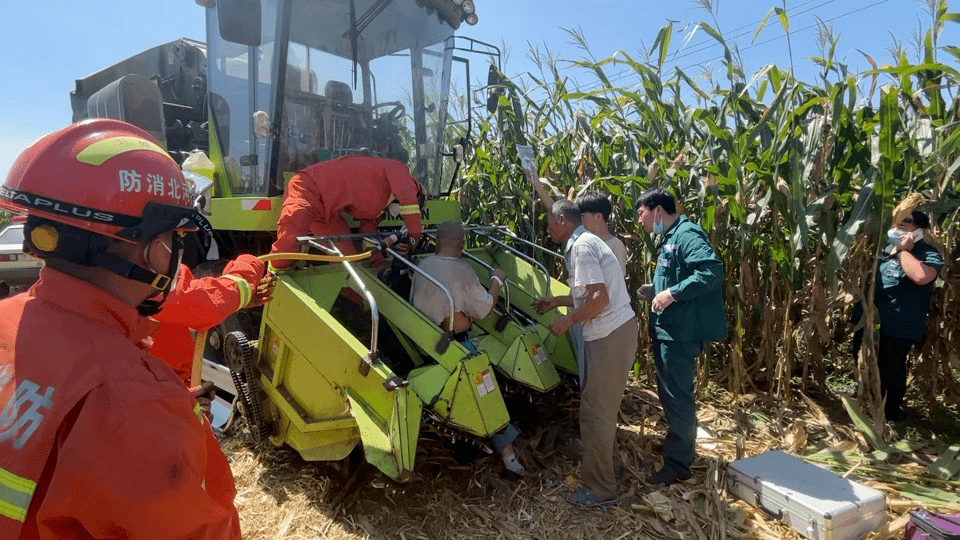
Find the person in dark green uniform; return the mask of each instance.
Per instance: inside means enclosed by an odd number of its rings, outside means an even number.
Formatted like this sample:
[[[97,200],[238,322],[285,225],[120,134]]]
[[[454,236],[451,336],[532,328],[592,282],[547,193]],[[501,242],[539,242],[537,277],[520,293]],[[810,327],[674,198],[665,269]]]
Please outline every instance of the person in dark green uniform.
[[[669,426],[663,447],[663,467],[645,480],[649,483],[669,485],[689,478],[695,450],[696,420],[694,382],[697,357],[703,349],[705,342],[724,339],[728,336],[722,294],[723,264],[715,253],[704,230],[677,212],[675,199],[665,190],[655,189],[644,194],[639,201],[639,218],[645,231],[660,236],[657,244],[658,258],[652,284],[642,285],[637,294],[651,304],[649,332],[654,353],[659,397]]]
[[[912,348],[921,343],[924,336],[933,284],[940,270],[944,265],[944,261],[938,250],[923,240],[923,230],[929,228],[929,217],[921,211],[914,211],[888,231],[888,243],[879,261],[874,300],[879,313],[880,335],[877,359],[881,385],[881,396],[885,396],[885,417],[889,420],[901,420],[903,416],[901,408],[906,390],[907,365],[906,360]],[[862,330],[855,337],[854,354],[858,353]]]

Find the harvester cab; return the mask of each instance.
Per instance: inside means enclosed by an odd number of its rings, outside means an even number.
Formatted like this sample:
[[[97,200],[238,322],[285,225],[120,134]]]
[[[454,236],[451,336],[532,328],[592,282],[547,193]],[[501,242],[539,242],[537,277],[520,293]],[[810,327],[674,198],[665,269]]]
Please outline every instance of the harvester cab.
[[[212,223],[221,256],[229,258],[240,252],[266,253],[272,241],[286,184],[295,172],[314,163],[347,154],[399,155],[430,195],[426,217],[433,223],[460,217],[457,204],[440,197],[450,191],[471,128],[470,107],[454,118],[448,107],[451,86],[464,84],[471,93],[467,55],[481,55],[497,65],[500,57],[496,47],[453,35],[463,22],[476,24],[473,1],[433,0],[196,0],[206,10],[207,42],[180,39],[154,48],[78,80],[71,96],[74,121],[90,117],[110,117],[137,124],[153,134],[180,162],[197,150],[204,152],[213,166],[201,172],[213,179]]]

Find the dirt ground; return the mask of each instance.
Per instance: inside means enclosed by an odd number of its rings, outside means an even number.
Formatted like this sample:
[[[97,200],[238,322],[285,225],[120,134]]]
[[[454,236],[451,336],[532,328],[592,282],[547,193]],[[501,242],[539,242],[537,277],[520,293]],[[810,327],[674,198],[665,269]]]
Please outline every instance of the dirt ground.
[[[667,488],[646,485],[642,480],[657,469],[665,426],[654,390],[632,379],[622,406],[618,438],[621,500],[619,507],[589,511],[570,505],[565,498],[578,483],[578,459],[569,443],[576,435],[576,414],[579,403],[571,387],[510,406],[524,435],[517,445],[528,474],[519,479],[506,477],[498,457],[464,441],[453,442],[426,427],[422,430],[416,465],[416,480],[408,484],[395,484],[358,458],[346,463],[307,463],[289,448],[275,448],[268,443],[255,444],[243,425],[222,440],[238,483],[237,505],[246,539],[489,539],[645,538],[666,539],[802,538],[770,517],[725,495],[725,465],[740,455],[751,456],[773,448],[796,452],[822,438],[858,439],[855,430],[831,425],[820,410],[810,410],[811,401],[775,416],[776,404],[764,404],[754,396],[743,396],[734,402],[721,393],[700,402],[697,423],[711,434],[699,440],[693,479]],[[862,482],[884,491],[890,505],[887,528],[869,538],[901,538],[906,509],[917,506],[886,485],[867,479]]]

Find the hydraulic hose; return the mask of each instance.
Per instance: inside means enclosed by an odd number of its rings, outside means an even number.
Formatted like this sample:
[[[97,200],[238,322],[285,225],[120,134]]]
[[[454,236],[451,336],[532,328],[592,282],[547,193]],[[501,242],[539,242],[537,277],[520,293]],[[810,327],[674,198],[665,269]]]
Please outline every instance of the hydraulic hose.
[[[279,253],[273,253],[257,257],[262,261],[267,262],[275,260],[296,260],[330,262],[350,262],[362,260],[368,258],[377,253],[391,247],[400,240],[406,237],[406,228],[404,225],[400,230],[381,240],[379,244],[367,251],[362,253],[350,255],[333,255],[311,254],[297,252]]]
[[[337,256],[329,255],[302,253],[274,253],[263,255],[257,258],[263,261],[267,262],[275,260],[299,260],[329,262],[350,262],[362,260],[370,257],[375,251],[372,250],[357,254]]]

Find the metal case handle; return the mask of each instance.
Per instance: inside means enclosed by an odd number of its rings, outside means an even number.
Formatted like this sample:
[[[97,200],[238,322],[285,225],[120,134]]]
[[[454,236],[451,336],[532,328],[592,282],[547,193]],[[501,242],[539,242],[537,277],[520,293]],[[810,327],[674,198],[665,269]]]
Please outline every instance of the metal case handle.
[[[755,492],[755,497],[756,507],[762,511],[766,514],[778,520],[782,520],[783,516],[783,511],[782,507],[777,513],[762,504],[760,494],[759,492]]]

